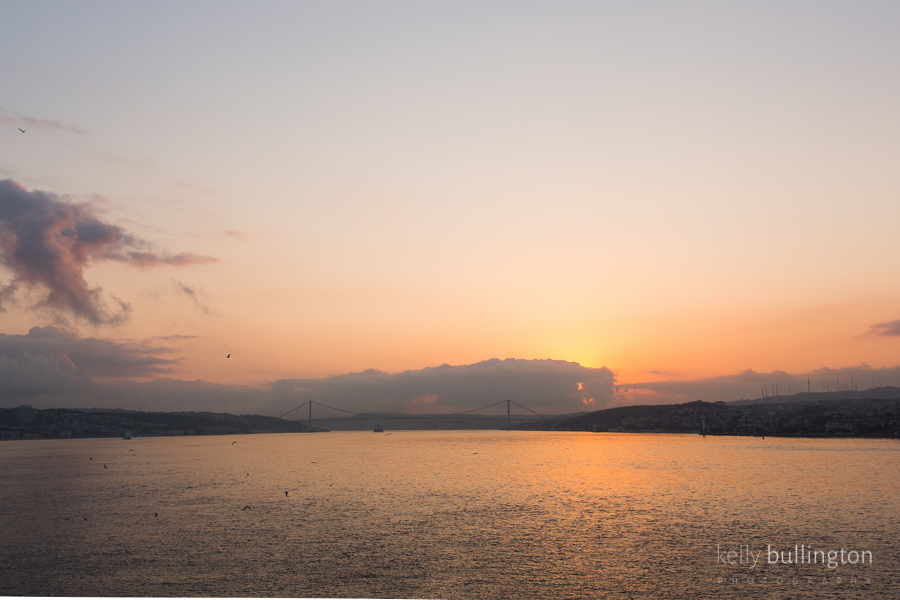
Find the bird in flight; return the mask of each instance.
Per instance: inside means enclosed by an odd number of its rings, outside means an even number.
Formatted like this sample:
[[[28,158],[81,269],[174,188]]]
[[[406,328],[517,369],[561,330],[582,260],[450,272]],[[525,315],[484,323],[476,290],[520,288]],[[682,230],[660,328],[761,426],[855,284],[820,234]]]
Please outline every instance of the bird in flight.
[[[26,130],[19,128],[19,130],[21,133],[25,133],[26,131]]]
[[[236,441],[233,441],[232,444],[233,445],[237,443]]]
[[[226,358],[230,358],[231,356],[230,352],[226,357]]]

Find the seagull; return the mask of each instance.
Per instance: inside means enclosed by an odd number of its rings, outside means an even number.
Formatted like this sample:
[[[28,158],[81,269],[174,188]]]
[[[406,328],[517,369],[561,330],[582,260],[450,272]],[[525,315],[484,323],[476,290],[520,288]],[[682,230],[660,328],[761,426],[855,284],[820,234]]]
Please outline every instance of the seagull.
[[[243,511],[252,510],[252,507],[248,505],[242,509]]]
[[[25,133],[26,131],[26,130],[19,128],[19,130],[21,133]]]
[[[292,489],[284,491],[285,496],[287,497],[290,491],[296,491],[300,489],[301,488],[295,488],[293,489]]]
[[[232,445],[236,444],[236,441],[234,441],[233,440]]]
[[[106,464],[104,464],[104,469],[107,469],[108,468]]]
[[[154,512],[154,517],[157,517],[158,515],[158,513]]]
[[[226,358],[230,358],[231,354],[229,353],[226,357]]]

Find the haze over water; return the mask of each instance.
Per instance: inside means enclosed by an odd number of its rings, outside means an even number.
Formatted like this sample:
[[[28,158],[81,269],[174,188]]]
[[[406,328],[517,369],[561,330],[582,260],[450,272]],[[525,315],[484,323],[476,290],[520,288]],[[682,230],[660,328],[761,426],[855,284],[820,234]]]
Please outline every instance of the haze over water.
[[[872,598],[900,594],[900,556],[895,541],[900,533],[900,446],[896,441],[732,438],[674,435],[483,431],[300,434],[120,439],[10,441],[0,444],[2,571],[0,595],[83,596],[261,596],[410,598],[748,598]],[[767,565],[767,549],[790,552],[797,543],[818,550],[870,551],[871,565]],[[755,567],[744,562],[748,552],[760,556]]]

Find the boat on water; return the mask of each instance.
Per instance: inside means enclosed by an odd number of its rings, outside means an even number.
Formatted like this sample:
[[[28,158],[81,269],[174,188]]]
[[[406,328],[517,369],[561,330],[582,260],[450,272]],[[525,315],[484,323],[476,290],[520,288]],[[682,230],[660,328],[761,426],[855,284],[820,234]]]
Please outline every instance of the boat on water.
[[[382,432],[384,431],[380,424],[374,428],[374,432]]]
[[[132,439],[133,436],[132,435],[129,431],[126,430],[123,435],[123,439],[128,440]]]

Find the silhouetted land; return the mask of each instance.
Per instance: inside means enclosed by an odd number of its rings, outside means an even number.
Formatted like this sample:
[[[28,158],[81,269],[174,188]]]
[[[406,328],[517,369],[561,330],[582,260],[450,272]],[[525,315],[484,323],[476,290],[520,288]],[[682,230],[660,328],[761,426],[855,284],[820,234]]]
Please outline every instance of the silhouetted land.
[[[659,432],[796,437],[881,437],[900,438],[900,388],[890,387],[869,390],[806,394],[714,403],[699,401],[682,404],[626,406],[585,413],[552,417],[547,420],[526,420],[513,415],[512,429],[613,432]],[[265,416],[202,412],[146,412],[115,409],[108,410],[38,409],[23,407],[0,409],[0,439],[120,437],[127,431],[136,436],[214,435],[309,432],[307,422]],[[313,431],[329,431],[319,425],[329,425],[330,429],[371,430],[374,422],[382,425],[386,431],[409,429],[506,429],[505,415],[441,415],[367,414],[342,422],[313,422]]]
[[[198,412],[179,412],[173,413],[112,410],[35,409],[24,406],[17,408],[0,409],[0,439],[122,437],[126,431],[136,436],[212,435],[263,433],[309,432],[307,423],[257,415],[235,415],[224,413]],[[326,431],[313,425],[313,431]]]
[[[744,435],[802,437],[900,437],[900,388],[879,388],[862,392],[837,392],[774,397],[725,403],[721,402],[710,403],[699,401],[676,405],[630,406],[602,410],[558,421],[553,424],[552,429],[620,432],[635,431],[701,433],[705,430],[707,435]]]

